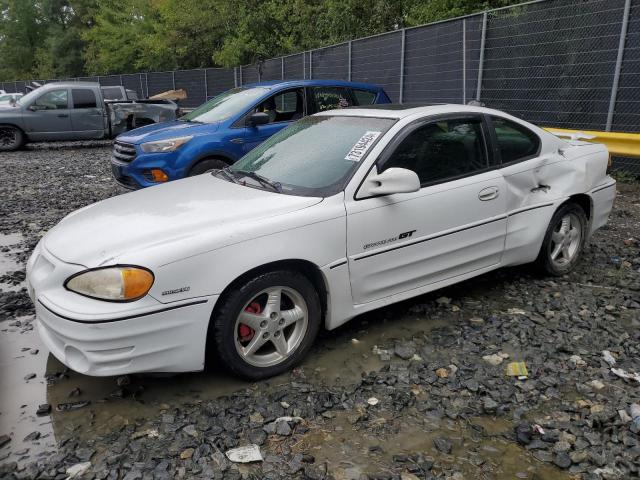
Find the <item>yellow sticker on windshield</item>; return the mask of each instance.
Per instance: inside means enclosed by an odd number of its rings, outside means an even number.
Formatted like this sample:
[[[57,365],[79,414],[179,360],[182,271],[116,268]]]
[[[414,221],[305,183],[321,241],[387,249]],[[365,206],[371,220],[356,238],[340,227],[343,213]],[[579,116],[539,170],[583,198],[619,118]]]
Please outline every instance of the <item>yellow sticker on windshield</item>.
[[[367,131],[356,143],[345,157],[345,159],[350,161],[359,162],[381,133],[380,131]]]

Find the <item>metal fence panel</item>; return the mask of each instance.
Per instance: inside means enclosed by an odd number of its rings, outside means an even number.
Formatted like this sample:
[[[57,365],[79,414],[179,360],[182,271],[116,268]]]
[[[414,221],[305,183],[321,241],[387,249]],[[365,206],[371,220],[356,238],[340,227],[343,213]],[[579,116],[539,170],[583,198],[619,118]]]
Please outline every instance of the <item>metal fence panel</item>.
[[[349,70],[349,48],[348,44],[342,44],[312,51],[311,64],[311,70],[312,78],[317,79],[333,79],[348,80]]]
[[[293,80],[302,79],[304,74],[303,61],[303,56],[304,55],[300,54],[284,57],[284,79],[289,80]]]
[[[247,66],[242,66],[242,84],[244,85],[258,82],[260,77],[259,76],[259,65],[251,65]]]
[[[483,73],[482,100],[488,106],[503,110],[537,124],[548,126],[597,129],[605,129],[620,31],[624,0],[557,0],[551,3],[537,3],[499,11],[489,15]]]
[[[224,69],[212,68],[207,70],[207,97],[211,98],[229,89],[234,87],[234,71],[230,69]]]
[[[463,103],[463,21],[457,20],[449,22],[407,30],[405,42],[404,79],[404,101],[410,103]]]
[[[267,60],[263,63],[262,68],[261,80],[280,80],[282,77],[282,62],[281,58],[276,58]]]
[[[105,76],[100,76],[98,77],[99,83],[103,86],[120,86],[121,84],[121,80],[122,80],[120,75],[109,75]]]
[[[400,54],[402,38],[402,31],[398,31],[372,37],[352,42],[352,65],[351,69],[353,81],[372,83],[383,86],[390,98],[395,102],[399,101],[400,88],[399,77],[401,58]]]
[[[618,90],[612,127],[612,131],[631,132],[638,132],[640,125],[640,0],[634,0],[631,5],[628,28]]]
[[[144,78],[144,74],[123,74],[122,77],[122,84],[125,88],[136,91],[140,99],[148,96],[148,92],[146,90],[146,86]]]
[[[146,80],[148,87],[148,95],[151,96],[170,90],[174,88],[173,77],[173,72],[158,72],[156,73],[148,73],[146,76]]]
[[[206,101],[205,84],[205,70],[183,70],[175,72],[175,89],[184,89],[187,94],[187,98],[179,102],[181,106],[192,108],[199,106]]]

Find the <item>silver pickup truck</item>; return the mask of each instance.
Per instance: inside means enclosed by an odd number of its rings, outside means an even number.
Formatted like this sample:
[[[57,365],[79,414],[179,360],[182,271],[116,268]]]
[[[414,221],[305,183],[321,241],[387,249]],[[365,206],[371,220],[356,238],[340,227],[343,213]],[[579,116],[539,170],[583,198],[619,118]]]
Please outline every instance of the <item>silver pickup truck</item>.
[[[123,87],[101,87],[98,83],[84,82],[47,83],[8,105],[0,105],[0,151],[8,151],[20,149],[26,142],[69,140],[78,140],[112,138],[125,131],[145,125],[173,120],[177,117],[179,108],[174,102],[166,100],[143,100],[133,99]],[[120,88],[123,93],[117,100],[108,100],[114,96],[103,89]]]

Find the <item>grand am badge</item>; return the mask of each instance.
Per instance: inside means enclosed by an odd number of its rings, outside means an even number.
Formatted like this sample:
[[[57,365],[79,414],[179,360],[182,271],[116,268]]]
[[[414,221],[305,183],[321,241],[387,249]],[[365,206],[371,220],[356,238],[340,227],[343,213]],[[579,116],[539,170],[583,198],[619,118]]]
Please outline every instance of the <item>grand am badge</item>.
[[[188,292],[190,289],[189,285],[185,287],[181,287],[181,288],[164,291],[162,292],[162,296],[175,294],[179,293]]]

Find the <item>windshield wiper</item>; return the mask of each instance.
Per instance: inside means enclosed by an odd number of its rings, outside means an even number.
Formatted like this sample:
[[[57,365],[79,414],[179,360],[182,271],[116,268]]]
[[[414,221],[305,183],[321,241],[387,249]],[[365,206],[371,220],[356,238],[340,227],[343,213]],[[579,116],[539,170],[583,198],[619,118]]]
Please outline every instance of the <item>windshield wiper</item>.
[[[225,178],[229,180],[233,183],[238,183],[238,182],[234,176],[230,174],[228,167],[223,167],[225,168],[212,172],[212,174],[216,175],[219,173],[223,174]]]
[[[282,193],[282,186],[279,182],[275,182],[268,179],[252,171],[240,170],[229,170],[233,174],[237,174],[242,176],[246,176],[255,180],[261,184],[270,188],[274,191],[278,193]]]

